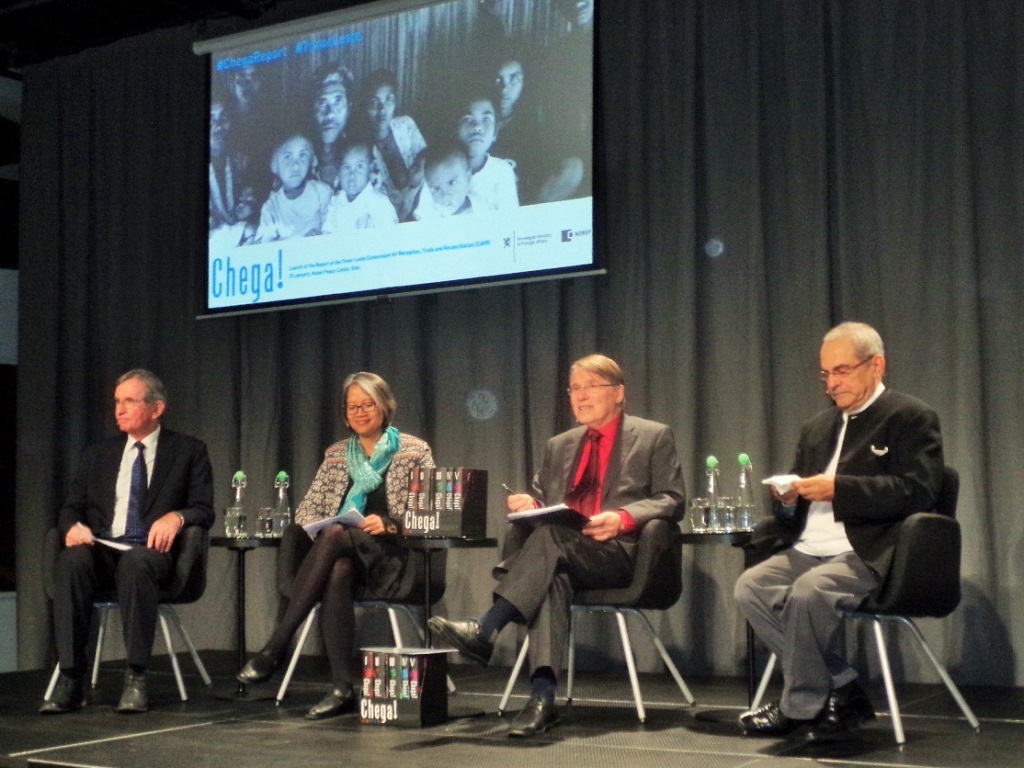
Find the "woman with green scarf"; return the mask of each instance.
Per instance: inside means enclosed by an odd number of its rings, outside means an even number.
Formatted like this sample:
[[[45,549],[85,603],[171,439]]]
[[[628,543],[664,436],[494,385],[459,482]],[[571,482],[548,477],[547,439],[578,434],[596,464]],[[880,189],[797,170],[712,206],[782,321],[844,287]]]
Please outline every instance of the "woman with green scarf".
[[[398,404],[388,384],[376,374],[361,371],[345,378],[339,403],[342,419],[353,435],[330,446],[306,496],[296,511],[294,524],[285,531],[281,547],[296,547],[305,554],[290,588],[283,616],[264,648],[244,666],[237,676],[242,683],[260,683],[269,679],[285,659],[291,637],[319,601],[321,630],[332,674],[332,691],[306,714],[307,719],[322,719],[353,710],[357,700],[355,686],[363,672],[355,655],[354,596],[364,599],[386,599],[400,586],[406,565],[406,551],[393,540],[400,530],[412,469],[434,466],[430,448],[422,439],[400,432],[390,424]],[[361,513],[365,520],[357,526],[327,525],[310,538],[303,526],[352,511]]]

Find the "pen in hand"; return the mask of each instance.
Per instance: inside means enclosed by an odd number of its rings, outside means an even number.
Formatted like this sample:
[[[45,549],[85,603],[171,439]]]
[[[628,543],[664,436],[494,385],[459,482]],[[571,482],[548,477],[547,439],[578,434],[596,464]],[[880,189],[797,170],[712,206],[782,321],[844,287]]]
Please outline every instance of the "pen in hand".
[[[507,501],[509,512],[519,512],[528,509],[532,509],[538,506],[534,498],[526,493],[516,492],[506,484],[502,482],[501,486],[508,494]]]

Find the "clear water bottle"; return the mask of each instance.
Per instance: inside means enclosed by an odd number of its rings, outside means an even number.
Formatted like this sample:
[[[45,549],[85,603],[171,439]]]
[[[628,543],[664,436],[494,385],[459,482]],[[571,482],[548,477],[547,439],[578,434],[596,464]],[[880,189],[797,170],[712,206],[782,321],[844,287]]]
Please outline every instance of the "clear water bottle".
[[[753,468],[749,456],[745,453],[740,453],[738,457],[739,469],[737,494],[735,511],[736,529],[749,532],[753,527],[756,510],[756,501],[752,476]]]
[[[245,473],[239,469],[232,478],[232,485],[234,497],[232,504],[225,511],[225,536],[244,539],[248,534],[248,522],[244,504],[244,490],[247,484]]]
[[[275,487],[277,490],[277,499],[273,517],[273,536],[278,537],[282,536],[285,528],[292,522],[292,513],[287,490],[290,485],[290,480],[288,474],[283,470],[277,474],[275,481]]]
[[[706,501],[705,512],[705,529],[710,532],[718,532],[722,530],[722,522],[719,517],[719,504],[721,493],[721,486],[720,473],[718,467],[719,462],[715,456],[711,455],[706,458],[706,480],[704,497]]]

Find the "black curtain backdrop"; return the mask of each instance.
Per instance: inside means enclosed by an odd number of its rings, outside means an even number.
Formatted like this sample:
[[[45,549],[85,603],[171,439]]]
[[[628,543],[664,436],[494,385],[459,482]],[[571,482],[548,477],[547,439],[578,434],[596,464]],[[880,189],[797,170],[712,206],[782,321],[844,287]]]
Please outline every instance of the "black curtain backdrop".
[[[489,532],[502,534],[503,483],[525,488],[548,437],[573,423],[563,390],[570,360],[596,350],[617,358],[627,371],[628,411],[672,425],[691,492],[701,486],[703,457],[714,452],[733,483],[738,452],[750,453],[759,476],[788,469],[799,425],[827,403],[815,374],[821,334],[841,319],[875,324],[887,343],[888,385],[922,397],[941,414],[948,460],[961,471],[964,601],[951,619],[924,623],[925,632],[960,682],[1016,685],[1024,675],[1015,647],[1024,643],[1024,593],[1020,592],[1024,478],[1020,468],[1024,354],[1019,334],[1024,276],[1024,5],[1015,0],[807,0],[600,0],[598,9],[596,231],[608,276],[196,322],[196,258],[205,251],[206,70],[188,29],[155,33],[33,67],[25,75],[22,161],[17,529],[20,665],[32,669],[50,662],[50,626],[38,555],[84,445],[112,430],[111,395],[114,378],[129,367],[148,366],[164,378],[171,396],[167,424],[206,439],[214,462],[219,508],[228,501],[232,471],[246,470],[252,496],[270,502],[274,474],[283,467],[293,475],[293,504],[306,492],[325,446],[340,435],[335,394],[346,373],[365,368],[385,375],[399,395],[398,426],[429,440],[440,464],[483,467],[491,473]],[[687,675],[741,673],[744,629],[730,597],[742,558],[727,546],[685,550],[683,600],[657,619],[660,633]],[[233,648],[233,559],[215,549],[207,593],[184,617],[200,648]],[[480,613],[490,602],[492,551],[453,552],[442,611],[458,617]],[[249,645],[263,643],[274,619],[273,552],[249,555]],[[584,660],[614,650],[611,626],[586,626]],[[906,679],[933,679],[916,655],[905,655]],[[658,669],[653,651],[643,648],[641,666]],[[500,650],[508,660],[515,640],[509,632]]]

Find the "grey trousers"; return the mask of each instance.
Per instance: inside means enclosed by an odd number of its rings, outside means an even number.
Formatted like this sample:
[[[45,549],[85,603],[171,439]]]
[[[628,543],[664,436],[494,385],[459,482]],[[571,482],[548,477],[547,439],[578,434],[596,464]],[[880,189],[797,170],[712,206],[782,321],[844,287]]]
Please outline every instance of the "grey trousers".
[[[830,692],[854,680],[857,674],[840,654],[841,611],[855,609],[878,585],[877,578],[854,552],[823,558],[811,556],[789,548],[750,568],[741,575],[735,586],[735,599],[754,632],[780,660],[784,683],[780,706],[784,715],[796,719],[812,719],[820,713]]]
[[[529,659],[531,671],[548,666],[558,675],[561,669],[563,653],[567,642],[572,598],[576,589],[626,587],[632,581],[633,561],[618,541],[597,542],[575,530],[557,525],[541,525],[527,535],[520,549],[496,567],[493,574],[502,581],[493,593],[511,602],[527,620],[529,637]]]

